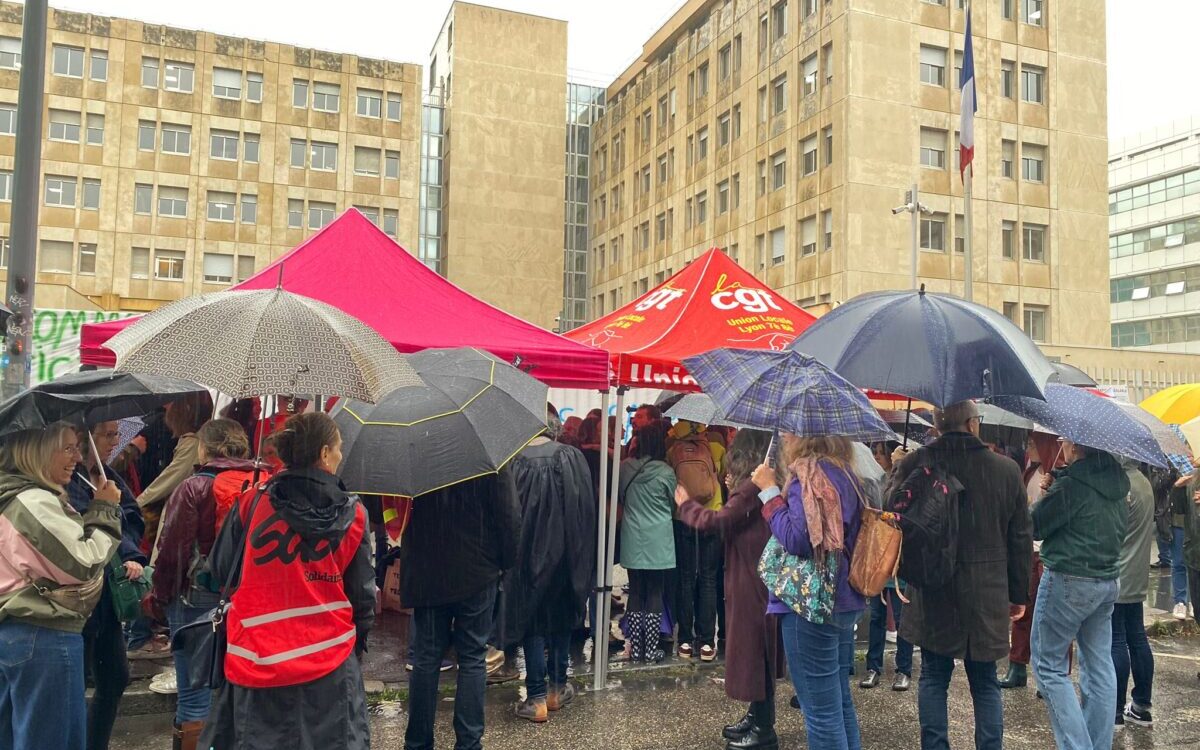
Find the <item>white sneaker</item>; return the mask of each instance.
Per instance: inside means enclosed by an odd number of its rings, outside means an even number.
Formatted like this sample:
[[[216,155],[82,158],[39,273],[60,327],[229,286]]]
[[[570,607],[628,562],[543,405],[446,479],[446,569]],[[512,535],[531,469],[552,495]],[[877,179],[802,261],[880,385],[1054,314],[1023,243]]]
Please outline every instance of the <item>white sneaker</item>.
[[[1179,603],[1175,605],[1172,613],[1174,618],[1181,621],[1186,620],[1188,616],[1188,608],[1186,604],[1183,603]]]
[[[886,642],[891,643],[896,643],[898,634],[897,635],[897,631],[891,630],[887,630],[885,636]]]
[[[158,694],[169,695],[177,694],[178,690],[177,683],[177,677],[175,671],[172,669],[160,673],[153,678],[149,685],[149,690]]]

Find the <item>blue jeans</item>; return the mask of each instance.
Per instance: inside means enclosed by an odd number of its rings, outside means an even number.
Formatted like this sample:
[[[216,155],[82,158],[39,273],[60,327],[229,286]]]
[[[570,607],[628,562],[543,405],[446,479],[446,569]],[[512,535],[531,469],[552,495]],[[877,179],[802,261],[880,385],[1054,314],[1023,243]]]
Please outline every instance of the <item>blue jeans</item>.
[[[1120,715],[1124,709],[1129,677],[1132,671],[1133,679],[1132,701],[1139,706],[1147,709],[1151,708],[1152,686],[1154,671],[1154,658],[1144,629],[1143,602],[1115,604],[1112,617],[1112,656],[1116,674],[1117,688],[1116,714]]]
[[[87,714],[84,690],[84,651],[82,635],[25,624],[12,620],[0,621],[0,748],[54,748],[58,750],[81,750],[85,747]]]
[[[1118,591],[1118,581],[1093,579],[1059,574],[1047,568],[1040,583],[1031,635],[1032,663],[1037,682],[1045,698],[1052,728],[1059,750],[1111,750],[1114,729],[1113,700],[1118,689],[1112,654],[1112,615]],[[1077,643],[1081,705],[1068,672],[1068,648],[1073,640]]]
[[[527,694],[529,698],[544,698],[547,694],[547,676],[551,685],[558,687],[566,685],[570,642],[570,631],[547,636],[527,636],[524,641]]]
[[[923,648],[921,652],[921,669],[918,688],[918,708],[922,750],[950,750],[949,738],[947,697],[955,662],[952,656],[938,654]],[[977,750],[1001,750],[1003,741],[1003,710],[1001,690],[996,674],[996,662],[964,660],[973,706],[975,723],[975,746]]]
[[[861,750],[861,740],[857,716],[850,692],[849,677],[854,655],[853,628],[861,612],[834,614],[834,622],[827,624],[815,624],[794,613],[784,614],[781,619],[782,636],[789,672],[804,715],[808,746],[825,750]]]
[[[1174,604],[1188,603],[1188,585],[1187,570],[1183,555],[1184,539],[1184,530],[1179,527],[1172,527],[1172,551],[1171,556],[1172,588]]]
[[[207,720],[210,708],[211,691],[204,689],[194,689],[189,686],[189,662],[184,652],[173,650],[172,655],[176,673],[178,691],[175,723],[179,726],[186,722]],[[182,627],[204,616],[212,608],[187,606],[177,598],[167,608],[168,625],[172,636]]]
[[[1170,564],[1172,552],[1173,541],[1169,540],[1165,541],[1156,534],[1156,539],[1158,554],[1158,562],[1163,562]]]
[[[151,639],[152,635],[150,619],[141,617],[126,626],[127,650],[133,651],[138,649]]]
[[[891,588],[885,588],[882,594],[868,600],[870,610],[869,643],[866,664],[867,671],[873,670],[879,674],[883,673],[883,654],[885,645],[887,626],[887,607],[885,597],[890,599],[897,629],[899,629],[903,609],[903,605],[896,590]],[[896,647],[896,672],[912,677],[913,644],[897,636]]]
[[[492,583],[481,591],[461,601],[436,607],[419,607],[414,609],[411,633],[413,656],[409,700],[409,719],[405,735],[404,750],[434,750],[434,724],[438,702],[439,669],[448,645],[453,641],[459,662],[454,707],[454,727],[456,735],[455,750],[481,750],[484,730],[484,696],[486,684],[486,657],[498,584]]]

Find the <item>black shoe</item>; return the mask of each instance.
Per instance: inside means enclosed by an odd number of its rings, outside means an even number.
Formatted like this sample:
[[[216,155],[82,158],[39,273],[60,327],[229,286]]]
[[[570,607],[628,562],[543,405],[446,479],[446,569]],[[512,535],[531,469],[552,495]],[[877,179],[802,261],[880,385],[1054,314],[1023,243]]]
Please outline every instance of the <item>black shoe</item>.
[[[1040,700],[1044,700],[1044,696],[1042,692],[1040,689],[1036,691],[1036,697]]]
[[[790,707],[794,709],[800,710],[801,706],[797,695],[793,695],[789,703]],[[1198,673],[1198,678],[1200,678],[1200,673]]]
[[[1125,709],[1123,716],[1125,721],[1143,727],[1152,727],[1153,723],[1150,710],[1141,707],[1131,702]]]
[[[910,689],[911,681],[911,676],[901,673],[897,673],[897,674],[892,685],[892,690],[898,692],[904,692]]]
[[[728,725],[723,728],[723,737],[728,740],[735,740],[739,739],[751,731],[753,727],[753,715],[748,711],[738,722]]]
[[[880,674],[874,670],[868,670],[865,677],[860,681],[859,686],[862,689],[869,689],[877,687],[880,682]]]
[[[1172,567],[1172,563],[1170,561],[1159,559],[1151,564],[1150,568],[1161,569],[1168,569]]]
[[[727,750],[778,750],[778,738],[773,728],[759,728],[755,727],[741,738],[727,742]]]
[[[1000,687],[1005,689],[1022,688],[1027,685],[1027,666],[1016,663],[1010,663],[1007,674],[999,682]]]

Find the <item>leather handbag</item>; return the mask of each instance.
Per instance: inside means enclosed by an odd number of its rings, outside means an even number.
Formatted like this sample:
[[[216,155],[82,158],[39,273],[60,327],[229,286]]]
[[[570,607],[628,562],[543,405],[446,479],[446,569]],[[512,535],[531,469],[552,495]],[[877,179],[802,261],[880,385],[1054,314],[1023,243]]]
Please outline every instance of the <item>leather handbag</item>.
[[[182,651],[188,661],[190,688],[215,690],[225,685],[224,661],[227,649],[227,633],[225,621],[234,589],[234,582],[239,581],[245,555],[245,546],[250,535],[249,525],[253,520],[256,507],[265,491],[265,485],[258,489],[250,506],[242,536],[235,546],[240,550],[226,578],[218,604],[198,619],[178,629],[172,637],[171,644],[172,651]]]
[[[151,591],[153,579],[153,567],[145,566],[141,577],[137,580],[129,579],[117,555],[109,561],[106,582],[112,603],[119,621],[123,623],[130,623],[142,617],[141,602],[142,598]]]
[[[867,597],[874,597],[881,593],[889,580],[895,579],[899,566],[902,531],[886,518],[890,515],[870,507],[862,507],[862,521],[851,561],[848,581],[852,588]]]

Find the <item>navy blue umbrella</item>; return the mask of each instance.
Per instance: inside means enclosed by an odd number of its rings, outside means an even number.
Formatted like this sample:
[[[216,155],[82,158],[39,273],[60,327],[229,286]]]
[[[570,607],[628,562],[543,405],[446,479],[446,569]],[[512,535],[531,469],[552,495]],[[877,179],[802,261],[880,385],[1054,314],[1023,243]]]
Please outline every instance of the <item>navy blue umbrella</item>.
[[[1049,361],[1027,335],[997,311],[950,295],[922,291],[882,292],[861,295],[833,309],[801,334],[788,348],[813,356],[857,386],[911,397],[939,406],[1000,394],[1044,398],[1043,388],[1054,372]]]
[[[1018,396],[998,396],[991,399],[993,404],[1005,410],[1032,420],[1051,429],[1070,441],[1163,468],[1168,468],[1168,461],[1162,449],[1149,428],[1129,414],[1111,399],[1098,396],[1084,389],[1051,382],[1045,389],[1045,400]]]

